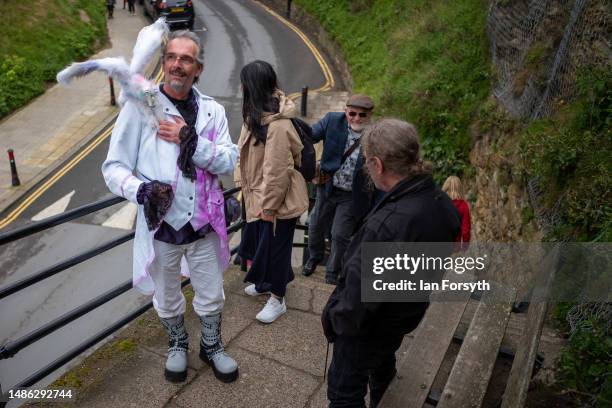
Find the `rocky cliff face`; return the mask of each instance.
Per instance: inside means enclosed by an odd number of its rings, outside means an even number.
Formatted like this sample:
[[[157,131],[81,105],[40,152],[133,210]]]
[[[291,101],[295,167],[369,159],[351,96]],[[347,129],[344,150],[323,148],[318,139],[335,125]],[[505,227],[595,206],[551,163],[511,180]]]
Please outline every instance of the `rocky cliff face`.
[[[497,242],[528,241],[539,241],[543,235],[535,219],[521,168],[518,148],[521,126],[520,122],[510,119],[502,107],[494,100],[488,101],[489,111],[480,113],[480,118],[471,130],[475,141],[469,155],[471,168],[465,179],[465,186],[472,213],[472,232],[474,240]]]
[[[470,163],[473,167],[474,176],[467,179],[468,195],[471,204],[472,216],[472,231],[474,240],[500,242],[531,240],[536,240],[541,234],[537,233],[537,227],[533,221],[529,219],[530,207],[528,196],[522,180],[517,180],[513,175],[513,163],[501,154],[493,149],[490,138],[486,135],[482,140],[478,141],[470,153]]]

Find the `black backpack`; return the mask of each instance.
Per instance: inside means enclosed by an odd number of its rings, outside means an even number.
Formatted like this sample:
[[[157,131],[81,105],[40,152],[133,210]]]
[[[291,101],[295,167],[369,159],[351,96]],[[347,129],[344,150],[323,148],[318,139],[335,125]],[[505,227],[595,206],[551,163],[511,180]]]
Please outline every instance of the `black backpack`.
[[[306,182],[311,182],[315,176],[316,164],[316,155],[312,138],[312,128],[304,121],[298,118],[290,118],[291,121],[295,129],[298,134],[303,145],[303,148],[301,152],[301,165],[297,169],[303,176]]]

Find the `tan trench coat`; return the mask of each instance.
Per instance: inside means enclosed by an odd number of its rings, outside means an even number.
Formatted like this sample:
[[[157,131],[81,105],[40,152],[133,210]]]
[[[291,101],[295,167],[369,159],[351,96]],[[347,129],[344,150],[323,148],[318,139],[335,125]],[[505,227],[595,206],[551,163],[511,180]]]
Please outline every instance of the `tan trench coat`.
[[[241,186],[245,203],[247,222],[251,222],[260,219],[262,211],[279,219],[288,219],[298,217],[308,209],[308,195],[305,180],[299,171],[294,168],[301,163],[301,152],[303,145],[297,133],[289,119],[297,116],[295,104],[279,92],[280,104],[279,113],[265,115],[262,121],[262,125],[269,125],[265,147],[262,143],[255,145],[255,140],[243,124],[238,145],[240,154],[234,177],[237,186]]]

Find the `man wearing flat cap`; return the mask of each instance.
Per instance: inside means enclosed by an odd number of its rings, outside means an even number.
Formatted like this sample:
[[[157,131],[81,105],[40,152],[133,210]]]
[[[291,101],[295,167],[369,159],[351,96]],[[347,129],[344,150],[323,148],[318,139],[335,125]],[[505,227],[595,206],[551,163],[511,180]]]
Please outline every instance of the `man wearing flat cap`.
[[[323,260],[325,247],[324,240],[327,229],[331,224],[331,251],[326,267],[326,283],[335,284],[340,271],[342,258],[352,235],[371,206],[371,194],[366,191],[365,180],[362,169],[364,164],[361,152],[360,138],[362,132],[371,119],[374,104],[370,96],[355,94],[348,99],[344,112],[329,112],[312,127],[314,142],[324,141],[324,147],[320,164],[320,175],[317,179],[316,203],[309,219],[308,242],[309,258],[303,268],[302,274],[308,276],[312,274],[319,263]]]

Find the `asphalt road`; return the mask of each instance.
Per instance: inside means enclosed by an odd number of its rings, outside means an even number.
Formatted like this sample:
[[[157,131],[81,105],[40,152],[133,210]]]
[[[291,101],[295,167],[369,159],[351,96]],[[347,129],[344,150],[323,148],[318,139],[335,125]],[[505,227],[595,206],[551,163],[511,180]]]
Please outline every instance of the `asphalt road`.
[[[295,32],[253,2],[229,0],[202,1],[194,0],[197,17],[194,31],[202,37],[206,53],[205,70],[197,86],[200,91],[213,97],[225,107],[232,139],[237,141],[241,124],[241,98],[239,74],[241,67],[255,59],[267,60],[275,67],[283,90],[288,94],[299,91],[305,84],[314,90],[326,83],[322,69],[310,50]],[[62,273],[53,278],[0,301],[0,342],[4,343],[19,337],[131,277],[131,241],[112,251]],[[120,204],[107,209],[0,248],[0,287],[23,278],[60,261],[120,235],[126,234],[125,230],[101,226],[104,222],[121,208]],[[81,319],[51,336],[48,341],[41,341],[0,364],[0,383],[5,390],[80,342],[142,303],[144,299],[132,293],[123,296],[94,314]],[[21,214],[20,218],[10,225],[7,230],[32,222],[31,218],[63,198],[67,201],[66,210],[110,196],[100,173],[100,167],[109,145],[107,140],[95,149]],[[224,177],[226,188],[230,183],[231,177]]]

